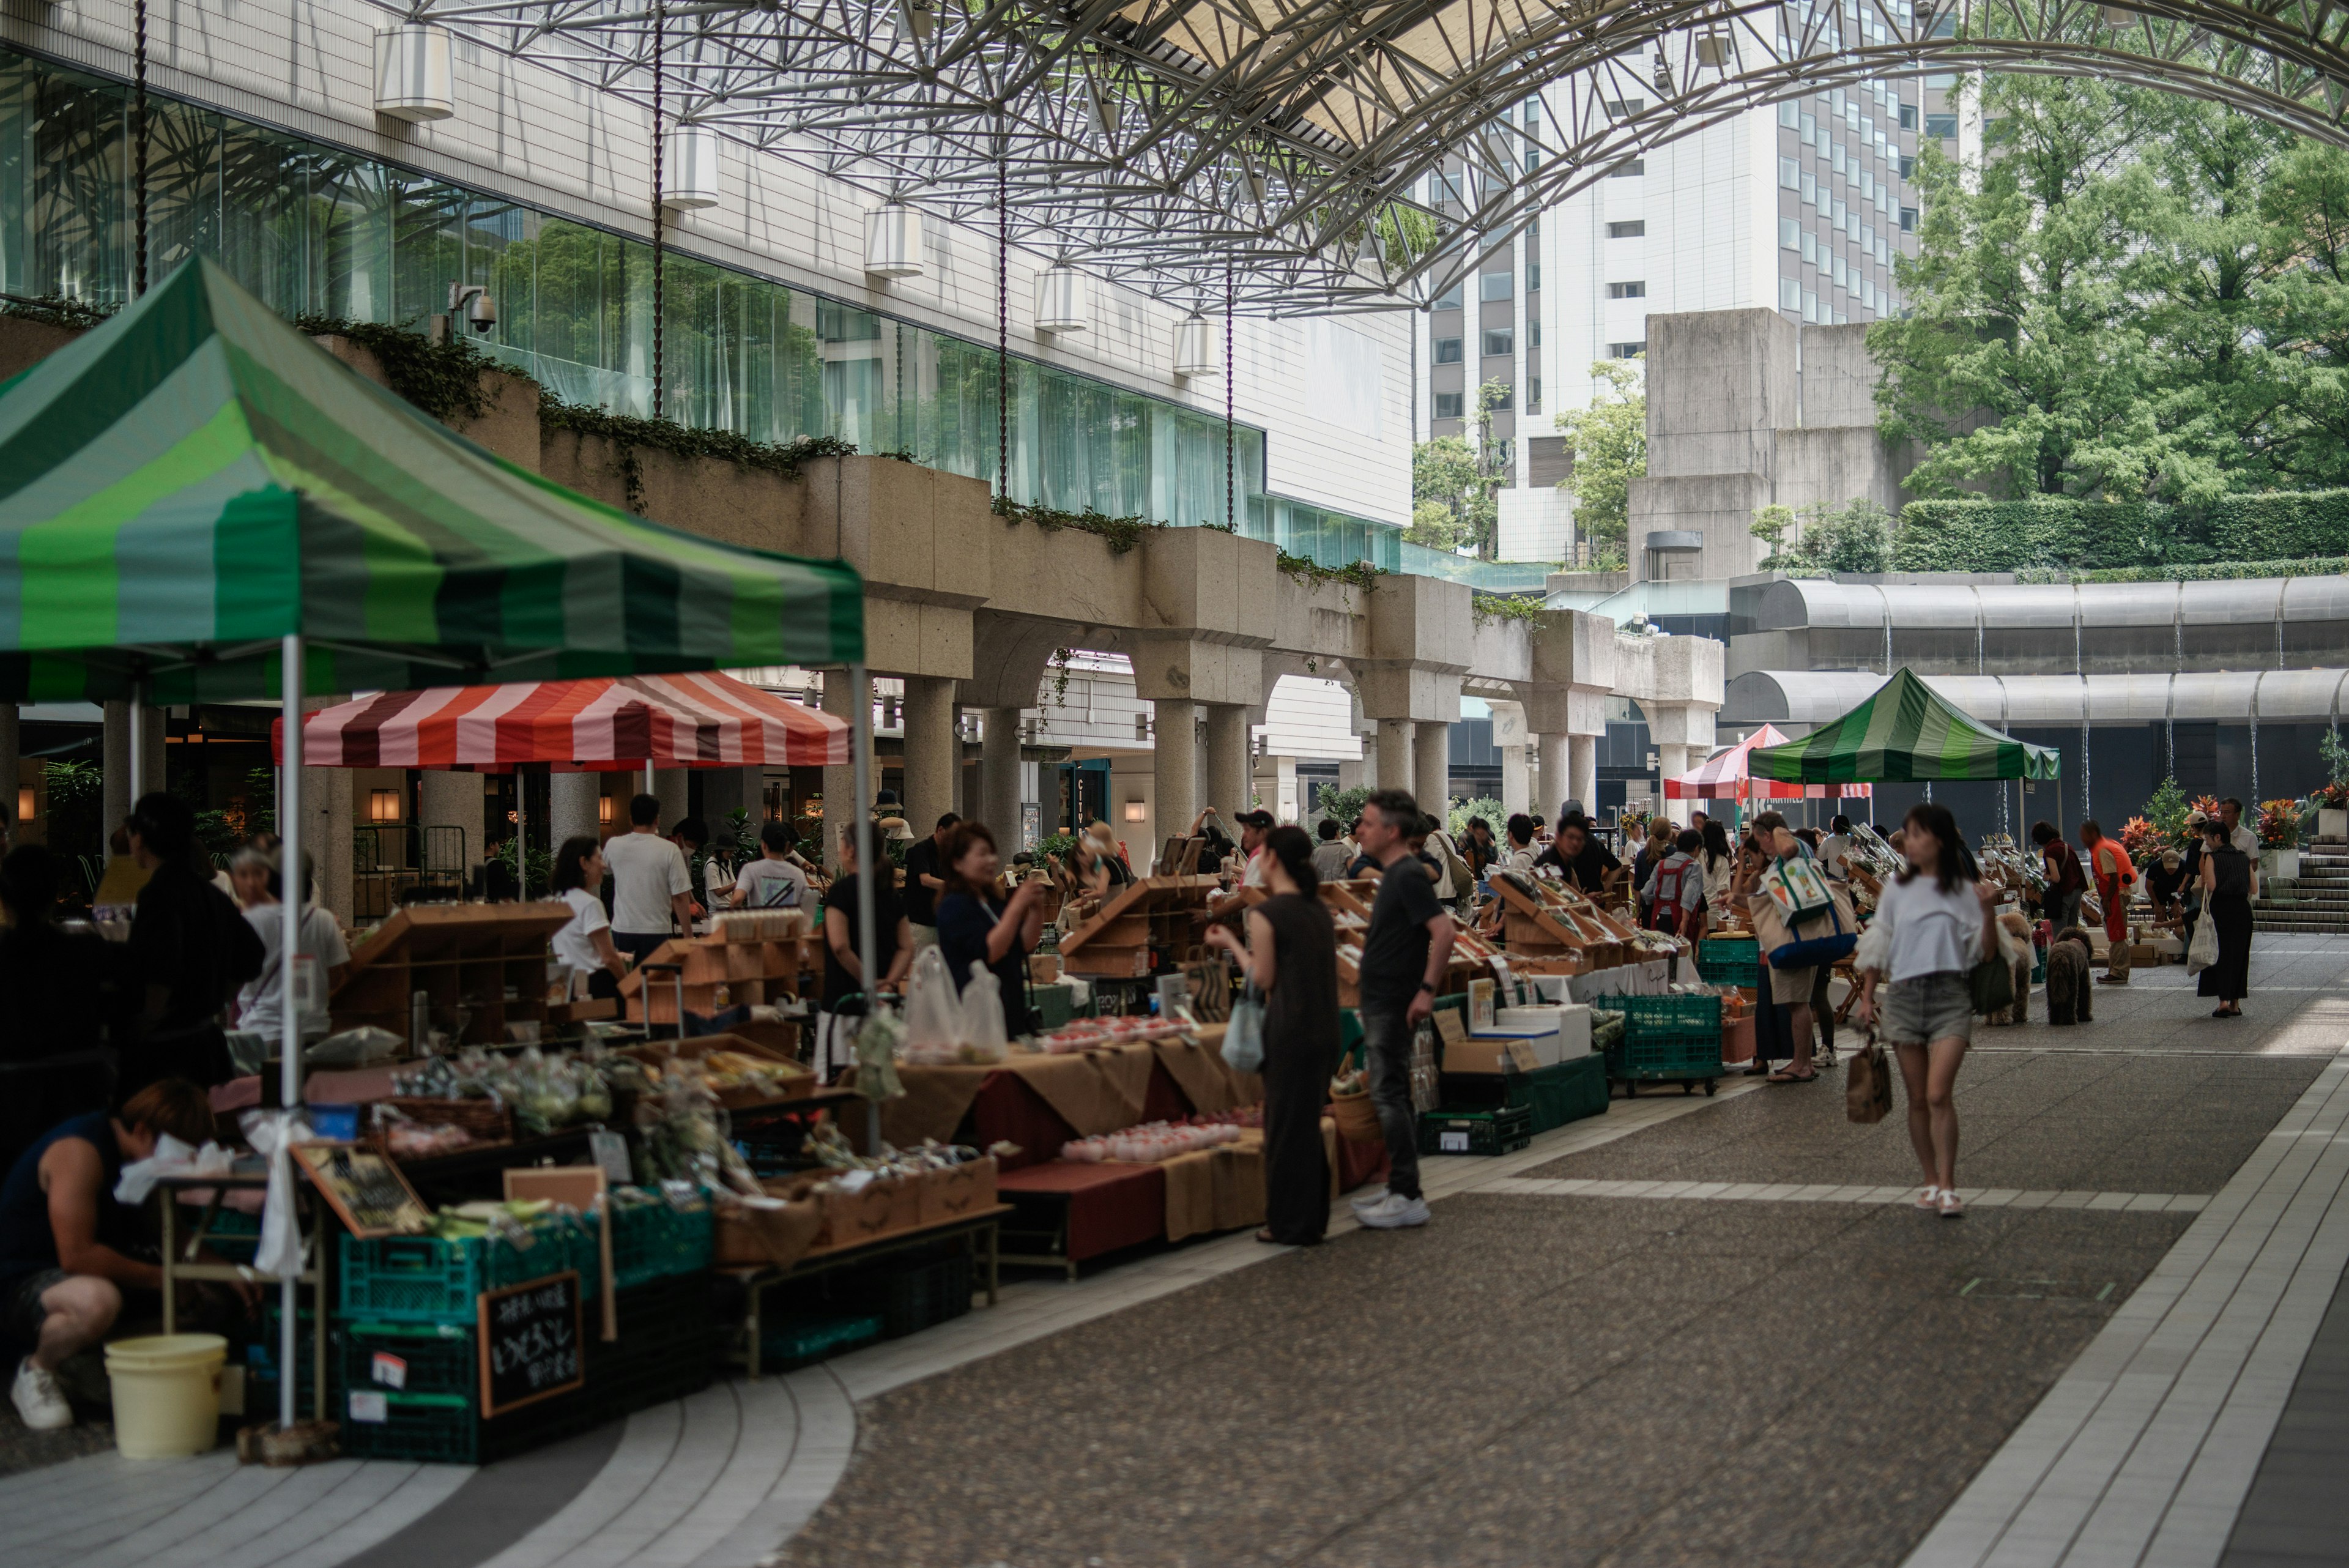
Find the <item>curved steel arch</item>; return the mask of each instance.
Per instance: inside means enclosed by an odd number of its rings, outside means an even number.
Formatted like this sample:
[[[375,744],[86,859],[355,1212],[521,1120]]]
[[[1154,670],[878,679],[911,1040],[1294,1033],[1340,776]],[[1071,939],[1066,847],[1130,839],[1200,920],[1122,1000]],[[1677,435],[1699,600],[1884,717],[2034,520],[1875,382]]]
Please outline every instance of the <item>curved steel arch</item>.
[[[657,13],[668,96],[680,118],[957,223],[992,218],[1001,165],[1016,244],[1056,253],[1182,307],[1214,302],[1236,265],[1241,309],[1278,313],[1424,306],[1535,213],[1654,148],[1761,105],[1901,73],[1978,68],[2112,77],[2230,104],[2307,135],[2349,143],[2349,15],[2326,0],[2257,5],[2220,0],[1947,0],[1744,4],[1726,0],[391,0],[378,3],[637,102],[649,102]],[[1421,196],[1427,181],[1455,168],[1461,214]]]

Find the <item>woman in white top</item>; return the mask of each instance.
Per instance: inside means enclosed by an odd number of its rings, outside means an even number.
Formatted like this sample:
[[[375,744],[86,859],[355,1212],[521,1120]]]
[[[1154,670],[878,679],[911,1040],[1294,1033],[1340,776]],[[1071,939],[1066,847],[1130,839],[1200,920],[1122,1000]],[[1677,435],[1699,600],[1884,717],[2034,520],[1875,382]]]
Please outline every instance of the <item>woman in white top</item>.
[[[1909,1131],[1926,1181],[1916,1207],[1954,1219],[1963,1212],[1953,1181],[1959,1130],[1953,1103],[1953,1084],[1970,1041],[1972,1013],[1969,972],[1983,954],[1997,954],[1996,885],[1981,881],[1950,810],[1935,804],[1919,804],[1906,815],[1902,848],[1910,867],[1887,885],[1855,961],[1862,988],[1857,1007],[1863,1023],[1878,1020],[1881,1039],[1898,1052],[1906,1094]],[[1875,997],[1878,981],[1889,981],[1880,1009]]]
[[[597,839],[581,835],[565,840],[557,854],[553,877],[554,894],[572,909],[574,917],[552,938],[553,950],[570,980],[572,995],[617,998],[616,980],[626,972],[627,964],[614,941],[608,915],[598,895],[606,869]]]
[[[1737,874],[1738,857],[1720,820],[1708,818],[1702,830],[1703,845],[1700,858],[1702,868],[1702,889],[1706,906],[1709,929],[1718,929],[1729,923],[1732,887]]]

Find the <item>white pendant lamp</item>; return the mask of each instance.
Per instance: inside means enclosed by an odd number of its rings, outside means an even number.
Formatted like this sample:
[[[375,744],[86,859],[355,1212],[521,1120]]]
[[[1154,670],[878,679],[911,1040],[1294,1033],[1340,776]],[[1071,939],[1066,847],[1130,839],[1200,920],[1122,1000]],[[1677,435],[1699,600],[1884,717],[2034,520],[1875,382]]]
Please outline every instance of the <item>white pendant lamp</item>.
[[[1065,258],[1058,260],[1037,279],[1036,293],[1037,330],[1053,333],[1076,333],[1085,331],[1090,324],[1086,280]]]
[[[1174,369],[1177,378],[1212,378],[1220,373],[1221,366],[1213,325],[1200,314],[1195,312],[1175,327],[1174,347]]]
[[[412,23],[375,33],[375,109],[379,114],[413,122],[428,122],[454,116],[452,60],[450,32],[439,26]]]
[[[677,127],[665,138],[663,205],[670,209],[697,210],[716,206],[719,201],[719,139],[710,128],[689,124]]]
[[[898,202],[889,202],[866,213],[864,271],[871,275],[890,278],[920,276],[924,272],[922,217],[918,211]]]

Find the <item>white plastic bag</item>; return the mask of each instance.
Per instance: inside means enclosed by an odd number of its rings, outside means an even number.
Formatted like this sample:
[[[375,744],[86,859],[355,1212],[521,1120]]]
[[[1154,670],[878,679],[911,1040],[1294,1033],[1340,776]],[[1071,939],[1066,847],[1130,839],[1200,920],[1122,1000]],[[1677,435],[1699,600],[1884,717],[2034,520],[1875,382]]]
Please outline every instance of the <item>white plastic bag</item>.
[[[253,1111],[239,1119],[250,1145],[269,1160],[269,1176],[259,1241],[253,1264],[256,1272],[282,1279],[298,1274],[302,1270],[304,1247],[295,1207],[295,1178],[289,1149],[294,1143],[310,1141],[315,1135],[300,1112]]]
[[[2197,975],[2216,963],[2219,956],[2219,941],[2214,919],[2207,909],[2197,921],[2187,955],[2186,965],[2189,976]]]
[[[905,987],[903,1044],[914,1051],[951,1051],[968,1041],[963,1005],[942,952],[936,946],[926,947],[914,961]]]
[[[1002,1061],[1009,1052],[999,978],[980,961],[973,961],[970,980],[960,997],[964,1017],[964,1060],[979,1063]]]

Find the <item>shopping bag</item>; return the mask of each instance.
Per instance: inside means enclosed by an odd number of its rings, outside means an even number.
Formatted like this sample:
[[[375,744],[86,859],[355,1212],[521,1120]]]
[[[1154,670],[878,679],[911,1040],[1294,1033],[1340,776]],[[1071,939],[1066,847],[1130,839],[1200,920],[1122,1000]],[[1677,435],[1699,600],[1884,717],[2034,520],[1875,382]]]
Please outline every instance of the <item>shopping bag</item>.
[[[1889,1064],[1870,1028],[1860,1049],[1849,1057],[1847,1066],[1847,1116],[1851,1122],[1863,1125],[1879,1122],[1889,1113],[1891,1100]]]
[[[1976,1016],[1988,1016],[2012,1006],[2014,1000],[2013,971],[2002,954],[1994,952],[1971,968],[1968,976],[1971,1010]]]
[[[1834,906],[1828,884],[1813,861],[1798,857],[1779,858],[1761,874],[1760,886],[1791,931],[1795,926],[1830,911]]]
[[[2187,954],[2186,966],[2189,976],[2197,975],[2215,964],[2219,957],[2219,940],[2214,921],[2207,909],[2196,922]]]
[[[915,960],[905,986],[903,1038],[906,1045],[923,1048],[952,1048],[969,1041],[963,999],[951,976],[943,951],[934,945],[924,948]],[[999,1012],[998,1033],[1001,1030]]]
[[[1846,925],[1846,907],[1839,890],[1829,888],[1826,910],[1830,924],[1826,931],[1806,937],[1795,930],[1789,921],[1789,933],[1796,939],[1772,949],[1768,955],[1770,968],[1790,971],[1838,962],[1853,954],[1859,943],[1855,915],[1850,925]]]
[[[1246,986],[1242,997],[1233,1002],[1221,1050],[1225,1064],[1236,1072],[1252,1074],[1261,1073],[1264,1054],[1262,1033],[1264,1010],[1252,979]]]

